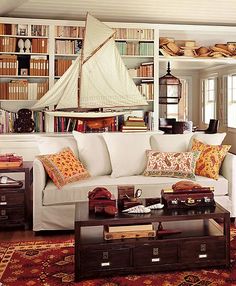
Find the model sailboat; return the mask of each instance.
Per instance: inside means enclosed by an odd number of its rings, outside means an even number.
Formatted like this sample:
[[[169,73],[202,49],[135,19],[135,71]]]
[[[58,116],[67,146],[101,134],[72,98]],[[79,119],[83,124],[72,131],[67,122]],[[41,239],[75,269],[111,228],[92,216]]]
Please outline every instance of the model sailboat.
[[[85,34],[81,56],[77,58],[59,80],[55,84],[31,109],[38,110],[47,107],[62,111],[48,111],[47,113],[54,116],[77,117],[104,117],[115,116],[125,112],[89,112],[87,110],[103,108],[114,110],[117,108],[123,108],[148,105],[145,99],[140,93],[129,74],[116,46],[113,36],[115,32],[110,28],[90,15],[88,13],[86,21]],[[77,111],[64,111],[70,109]],[[77,112],[83,110],[88,112]],[[79,80],[79,88],[78,85],[78,78]]]

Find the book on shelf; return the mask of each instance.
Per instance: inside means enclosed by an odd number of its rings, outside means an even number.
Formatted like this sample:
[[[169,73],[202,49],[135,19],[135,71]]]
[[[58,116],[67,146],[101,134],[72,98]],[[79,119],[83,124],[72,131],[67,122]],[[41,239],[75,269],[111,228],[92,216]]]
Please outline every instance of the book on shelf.
[[[126,120],[125,122],[124,120],[124,126],[129,127],[144,127],[146,126],[144,121],[130,121]]]
[[[153,226],[150,222],[150,224],[145,224],[129,225],[121,225],[107,226],[107,231],[110,232],[117,232],[134,231],[138,231],[153,230]]]
[[[143,122],[143,117],[133,116],[128,116],[127,120],[130,121],[139,122]]]
[[[122,127],[121,131],[124,132],[134,132],[145,131],[149,130],[147,128],[147,126],[122,126]]]

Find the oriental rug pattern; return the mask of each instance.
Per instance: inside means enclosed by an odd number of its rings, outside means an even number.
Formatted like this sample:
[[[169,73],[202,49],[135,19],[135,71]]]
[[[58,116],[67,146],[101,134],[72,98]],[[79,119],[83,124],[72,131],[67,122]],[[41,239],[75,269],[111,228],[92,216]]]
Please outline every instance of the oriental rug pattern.
[[[55,286],[66,285],[70,286],[74,285],[83,286],[157,286],[201,286],[232,285],[236,285],[236,230],[231,228],[231,265],[230,269],[219,268],[215,269],[210,268],[193,271],[182,271],[155,273],[149,274],[114,277],[86,280],[74,283],[74,243],[72,240],[62,241],[45,241],[0,243],[0,285],[5,286]]]

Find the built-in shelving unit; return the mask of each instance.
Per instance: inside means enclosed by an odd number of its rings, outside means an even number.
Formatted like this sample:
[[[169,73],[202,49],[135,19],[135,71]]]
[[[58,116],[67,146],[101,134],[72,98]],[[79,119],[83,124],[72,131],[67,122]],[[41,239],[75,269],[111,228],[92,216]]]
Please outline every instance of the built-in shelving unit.
[[[29,108],[58,80],[80,53],[84,34],[85,21],[77,21],[7,18],[1,18],[0,29],[0,107],[8,111],[15,112],[21,108]],[[121,23],[110,22],[105,23],[116,31],[115,40],[123,60],[133,79],[149,103],[144,112],[152,112],[153,122],[153,128],[158,129],[159,108],[158,103],[158,78],[166,70],[167,62],[170,61],[172,70],[199,71],[212,68],[221,68],[228,65],[236,65],[236,54],[229,57],[207,57],[163,56],[159,51],[159,39],[165,37],[174,41],[195,41],[197,48],[202,46],[209,47],[218,44],[235,43],[236,27],[217,26],[161,24],[133,23]],[[54,119],[49,116],[47,120],[46,131],[54,131]],[[137,71],[146,66],[150,70],[139,75]]]

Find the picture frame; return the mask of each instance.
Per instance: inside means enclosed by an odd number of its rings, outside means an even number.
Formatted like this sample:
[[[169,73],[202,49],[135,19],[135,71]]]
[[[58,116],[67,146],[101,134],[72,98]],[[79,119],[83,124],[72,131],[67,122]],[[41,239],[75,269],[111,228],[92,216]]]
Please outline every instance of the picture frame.
[[[28,69],[26,68],[21,68],[20,71],[20,75],[24,76],[28,75]]]
[[[28,36],[28,25],[26,24],[18,24],[17,29],[17,35],[24,36]]]

